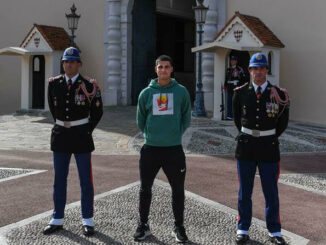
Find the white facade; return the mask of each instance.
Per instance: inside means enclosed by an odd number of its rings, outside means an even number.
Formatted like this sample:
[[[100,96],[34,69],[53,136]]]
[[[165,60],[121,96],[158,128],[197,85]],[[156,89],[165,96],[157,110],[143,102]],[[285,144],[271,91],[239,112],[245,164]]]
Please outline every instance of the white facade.
[[[18,46],[26,33],[33,23],[63,27],[69,32],[65,15],[74,2],[77,7],[77,13],[82,15],[76,34],[76,42],[81,49],[83,63],[82,74],[96,78],[104,90],[105,105],[121,104],[126,105],[131,104],[132,66],[132,12],[135,0],[100,0],[96,1],[72,0],[34,0],[33,2],[17,0],[5,0],[1,2],[0,14],[1,18],[0,27],[1,36],[0,43],[0,49],[7,47]],[[326,117],[323,109],[326,104],[325,96],[326,88],[323,80],[325,61],[324,57],[325,49],[326,32],[323,32],[326,16],[323,12],[326,6],[326,1],[284,0],[205,0],[204,5],[209,7],[204,28],[205,32],[203,38],[204,45],[210,43],[218,32],[225,24],[226,20],[233,16],[236,10],[246,14],[259,17],[285,44],[281,58],[278,50],[273,50],[272,74],[267,78],[272,82],[277,82],[276,74],[280,74],[280,85],[288,89],[291,101],[291,109],[290,118],[294,120],[326,124]],[[21,59],[16,56],[0,56],[0,104],[6,106],[0,108],[0,113],[12,113],[21,108],[21,98],[26,98],[21,95],[21,79],[30,79],[22,74]],[[214,83],[214,54],[204,51],[202,64],[203,78],[202,76],[206,110],[212,110],[215,102],[212,98],[215,92]],[[188,18],[194,1],[186,0],[157,0],[157,11],[177,16]],[[269,54],[268,47],[263,47],[261,51]],[[282,62],[273,64],[280,58]]]

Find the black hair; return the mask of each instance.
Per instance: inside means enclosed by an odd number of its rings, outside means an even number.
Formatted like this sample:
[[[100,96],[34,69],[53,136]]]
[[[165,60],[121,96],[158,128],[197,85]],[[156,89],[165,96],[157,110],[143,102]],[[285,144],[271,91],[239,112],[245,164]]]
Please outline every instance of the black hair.
[[[167,61],[171,63],[169,64],[173,67],[174,66],[173,61],[171,57],[167,55],[161,55],[156,59],[155,64],[157,67],[158,63],[158,62],[163,61]]]

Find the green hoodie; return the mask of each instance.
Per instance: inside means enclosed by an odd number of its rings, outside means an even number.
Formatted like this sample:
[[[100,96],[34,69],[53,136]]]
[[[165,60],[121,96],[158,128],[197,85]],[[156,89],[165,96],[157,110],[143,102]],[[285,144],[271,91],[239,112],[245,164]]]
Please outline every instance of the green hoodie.
[[[143,133],[145,138],[145,144],[155,146],[171,146],[180,145],[182,142],[182,136],[185,130],[189,127],[191,118],[191,106],[189,93],[184,86],[178,84],[176,80],[172,79],[168,85],[162,86],[158,84],[157,79],[153,79],[150,83],[148,87],[143,90],[139,95],[137,111],[137,124]]]

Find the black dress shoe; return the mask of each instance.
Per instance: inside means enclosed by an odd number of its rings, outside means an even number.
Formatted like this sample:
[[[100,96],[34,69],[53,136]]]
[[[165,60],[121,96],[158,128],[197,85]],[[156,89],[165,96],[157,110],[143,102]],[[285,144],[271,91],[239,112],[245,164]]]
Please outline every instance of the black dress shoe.
[[[92,236],[95,232],[94,227],[92,226],[83,225],[82,230],[83,228],[83,234],[86,236]]]
[[[59,230],[63,229],[63,226],[61,225],[52,225],[50,224],[48,225],[44,228],[43,233],[45,235],[51,234]]]
[[[238,234],[237,233],[236,238],[235,240],[237,244],[245,244],[248,240],[249,242],[250,237],[249,239],[249,235],[243,234]]]
[[[275,244],[280,245],[285,245],[287,244],[283,238],[284,237],[275,236],[274,237],[270,237],[270,241]]]

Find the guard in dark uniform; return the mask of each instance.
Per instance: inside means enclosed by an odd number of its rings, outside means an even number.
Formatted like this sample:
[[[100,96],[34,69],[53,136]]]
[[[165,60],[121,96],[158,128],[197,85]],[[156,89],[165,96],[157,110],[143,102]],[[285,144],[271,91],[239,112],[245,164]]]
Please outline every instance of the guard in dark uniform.
[[[94,149],[94,143],[92,137],[92,133],[102,116],[103,112],[103,108],[100,89],[96,82],[87,80],[79,74],[79,69],[82,65],[78,49],[71,47],[65,50],[62,58],[65,74],[49,79],[48,94],[48,100],[49,108],[55,122],[51,136],[51,150],[53,151],[55,176],[54,179],[54,189],[53,196],[54,204],[53,217],[48,226],[46,226],[43,232],[45,234],[50,234],[63,228],[64,216],[64,212],[66,201],[67,178],[71,156],[73,153],[76,160],[79,175],[81,190],[82,227],[84,235],[89,236],[94,234],[93,208],[94,202],[94,192],[92,174],[92,168],[91,153]]]
[[[226,88],[227,94],[227,118],[228,120],[232,120],[232,100],[235,88],[244,84],[245,82],[245,73],[243,69],[243,68],[238,65],[238,60],[236,56],[231,56],[230,64],[231,66],[227,69],[225,81],[224,86]]]
[[[285,90],[273,85],[265,79],[268,72],[268,64],[265,55],[261,53],[257,53],[252,56],[249,66],[249,71],[253,81],[235,89],[233,100],[233,114],[235,124],[239,131],[235,156],[237,160],[239,183],[238,208],[239,213],[238,220],[238,229],[236,239],[237,244],[245,244],[249,239],[249,228],[251,224],[252,214],[252,202],[251,198],[257,166],[258,168],[266,204],[266,222],[269,233],[270,239],[273,243],[282,245],[286,244],[281,234],[281,227],[279,211],[278,187],[277,185],[280,172],[280,154],[278,137],[282,134],[287,127],[289,118],[289,97]]]

